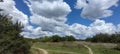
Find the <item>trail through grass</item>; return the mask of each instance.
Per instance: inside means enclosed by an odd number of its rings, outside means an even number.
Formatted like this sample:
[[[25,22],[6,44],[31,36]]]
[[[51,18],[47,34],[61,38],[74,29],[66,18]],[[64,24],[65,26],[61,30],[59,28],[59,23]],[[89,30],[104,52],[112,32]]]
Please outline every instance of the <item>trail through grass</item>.
[[[113,49],[116,45],[117,44],[109,43],[95,43],[85,42],[81,42],[77,41],[79,42],[59,42],[55,43],[51,42],[43,43],[44,42],[34,43],[33,47],[37,48],[41,48],[47,51],[48,53],[49,54],[120,54],[120,51]],[[37,49],[33,50],[34,51]]]
[[[89,54],[88,51],[89,53],[88,49],[83,46],[84,45],[73,43],[75,42],[63,42],[65,43],[61,42],[59,43],[36,43],[32,46],[36,48],[41,48],[47,50],[49,54]]]
[[[93,54],[93,52],[91,48],[86,45],[83,45],[89,50],[89,54]]]

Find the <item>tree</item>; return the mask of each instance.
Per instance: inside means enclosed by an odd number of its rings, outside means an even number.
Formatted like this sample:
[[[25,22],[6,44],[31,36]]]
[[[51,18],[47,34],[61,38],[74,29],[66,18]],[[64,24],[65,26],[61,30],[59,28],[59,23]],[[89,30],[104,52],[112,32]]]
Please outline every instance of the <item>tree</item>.
[[[91,40],[93,42],[110,42],[110,36],[108,34],[104,34],[100,33],[101,34],[98,34],[94,36],[92,36],[94,37],[88,40]]]
[[[47,36],[43,36],[45,37],[41,37],[40,36],[39,41],[46,42],[50,42],[51,40],[51,38]]]
[[[24,27],[20,25],[22,24],[18,23],[13,24],[9,17],[5,15],[1,15],[0,13],[0,54],[29,54],[30,53],[29,48],[30,50],[30,46],[27,40],[26,40],[20,35],[20,31],[21,32],[23,31],[20,29]]]
[[[61,37],[57,35],[54,35],[50,37],[50,41],[53,42],[60,42],[61,41]]]
[[[120,43],[120,33],[110,34],[112,35],[104,34],[100,33],[102,34],[98,34],[94,36],[91,38],[87,38],[86,41],[97,42],[103,42],[116,43]]]
[[[66,41],[75,41],[76,39],[72,36],[66,36],[62,38]]]

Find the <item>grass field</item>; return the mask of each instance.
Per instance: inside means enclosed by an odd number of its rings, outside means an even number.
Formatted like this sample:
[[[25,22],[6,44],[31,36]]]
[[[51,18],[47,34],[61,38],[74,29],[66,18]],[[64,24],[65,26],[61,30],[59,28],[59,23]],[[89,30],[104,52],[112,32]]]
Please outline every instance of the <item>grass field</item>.
[[[89,54],[89,53],[88,49],[84,47],[84,45],[88,45],[92,50],[94,54],[120,54],[120,51],[112,49],[116,46],[116,44],[106,43],[96,43],[82,42],[61,42],[57,43],[49,42],[45,43],[39,42],[41,43],[34,43],[33,47],[36,48],[41,48],[46,50],[46,52],[47,50],[49,54]],[[35,52],[35,49],[34,50]]]
[[[46,50],[50,53],[48,54],[88,54],[88,49],[83,46],[84,45],[77,44],[73,42],[62,42],[58,43],[36,43],[32,46],[36,48],[41,48]]]
[[[114,49],[114,48],[116,45],[117,44],[105,43],[94,43],[91,45],[88,46],[92,48],[90,49],[92,49],[94,54],[120,54],[120,51]]]

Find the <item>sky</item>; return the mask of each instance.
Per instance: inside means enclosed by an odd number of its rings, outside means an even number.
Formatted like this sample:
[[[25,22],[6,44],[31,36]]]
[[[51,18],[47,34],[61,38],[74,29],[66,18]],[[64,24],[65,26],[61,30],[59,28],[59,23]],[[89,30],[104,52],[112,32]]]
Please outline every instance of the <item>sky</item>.
[[[73,35],[75,38],[80,39],[84,39],[90,37],[92,37],[97,34],[102,33],[113,34],[117,32],[120,32],[120,1],[118,0],[4,0],[4,2],[0,2],[0,8],[5,10],[1,12],[0,13],[4,13],[10,15],[8,16],[14,17],[11,19],[13,23],[16,23],[18,21],[22,23],[23,26],[24,24],[23,32],[19,33],[25,37],[30,38],[37,38],[45,36],[57,35],[64,36],[69,35]]]

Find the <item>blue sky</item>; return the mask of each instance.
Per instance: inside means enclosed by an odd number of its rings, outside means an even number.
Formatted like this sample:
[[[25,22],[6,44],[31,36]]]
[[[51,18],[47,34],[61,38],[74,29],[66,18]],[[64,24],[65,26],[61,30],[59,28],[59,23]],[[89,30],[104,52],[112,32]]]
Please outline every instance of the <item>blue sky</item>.
[[[13,17],[12,19],[13,23],[17,23],[15,22],[18,21],[22,23],[24,27],[23,30],[23,32],[19,33],[25,37],[30,38],[36,38],[44,36],[59,35],[61,36],[72,35],[76,38],[80,39],[84,39],[88,37],[92,37],[97,34],[102,33],[113,34],[117,32],[120,32],[120,1],[118,0],[3,0],[5,1],[0,3],[0,8],[4,9],[4,13],[8,14]]]
[[[94,20],[86,19],[80,16],[81,10],[75,9],[75,5],[77,1],[78,0],[64,0],[65,2],[69,4],[72,10],[72,12],[67,15],[67,17],[68,19],[66,23],[70,25],[74,23],[79,23],[87,26],[91,24],[93,21]],[[120,24],[120,4],[119,6],[120,2],[119,0],[118,4],[119,2],[118,7],[114,7],[114,6],[110,8],[110,9],[114,11],[113,13],[115,13],[113,15],[108,17],[103,18],[101,19],[107,21],[105,22],[110,22],[114,24],[115,25]],[[31,14],[29,10],[29,8],[26,3],[25,4],[23,0],[15,0],[16,4],[16,7],[21,11],[29,16],[31,15]]]

